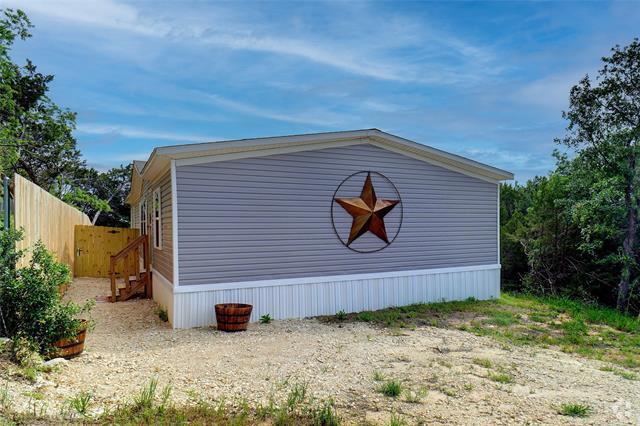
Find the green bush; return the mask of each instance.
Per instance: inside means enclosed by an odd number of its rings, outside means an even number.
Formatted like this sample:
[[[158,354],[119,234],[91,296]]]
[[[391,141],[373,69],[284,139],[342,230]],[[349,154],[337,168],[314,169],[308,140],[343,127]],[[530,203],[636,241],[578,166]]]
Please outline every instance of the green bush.
[[[0,231],[0,333],[16,341],[26,339],[41,353],[45,355],[52,353],[54,341],[65,338],[74,338],[82,327],[81,321],[75,317],[91,308],[91,303],[82,306],[69,302],[63,302],[59,289],[63,285],[71,281],[71,276],[68,266],[57,262],[40,241],[32,249],[32,258],[27,266],[16,269],[16,264],[22,257],[24,252],[15,250],[15,244],[22,239],[22,232],[9,229]]]

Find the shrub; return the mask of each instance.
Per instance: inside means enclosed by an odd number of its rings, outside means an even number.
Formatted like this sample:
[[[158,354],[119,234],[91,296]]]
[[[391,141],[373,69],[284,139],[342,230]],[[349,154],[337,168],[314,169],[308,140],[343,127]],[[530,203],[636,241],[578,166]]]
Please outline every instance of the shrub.
[[[16,263],[25,252],[15,250],[15,244],[22,239],[21,231],[10,230],[0,230],[0,332],[15,341],[25,339],[42,354],[47,355],[54,351],[53,345],[57,340],[75,337],[82,327],[82,322],[75,317],[93,307],[91,301],[83,306],[63,301],[58,288],[72,280],[68,266],[55,261],[51,253],[49,253],[41,242],[36,243],[32,252],[32,259],[26,267],[16,269]]]
[[[340,310],[335,314],[335,318],[339,321],[343,321],[347,319],[347,315],[345,311],[344,310]]]

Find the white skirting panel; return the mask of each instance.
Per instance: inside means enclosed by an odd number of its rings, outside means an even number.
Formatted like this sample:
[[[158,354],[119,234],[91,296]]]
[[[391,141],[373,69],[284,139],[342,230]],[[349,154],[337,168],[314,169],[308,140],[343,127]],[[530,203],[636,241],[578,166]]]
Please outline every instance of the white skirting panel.
[[[413,274],[407,271],[399,272],[397,276],[385,272],[379,277],[371,274],[362,279],[353,279],[358,276],[330,277],[338,279],[331,281],[321,278],[314,282],[308,278],[301,279],[299,283],[289,279],[285,285],[257,285],[252,287],[245,284],[240,288],[230,288],[233,284],[224,285],[222,289],[215,289],[214,285],[206,286],[206,291],[198,291],[197,286],[177,287],[173,294],[174,309],[171,317],[174,328],[188,328],[215,324],[214,305],[218,303],[248,303],[254,305],[251,321],[257,321],[263,314],[269,314],[276,319],[299,318],[334,314],[339,311],[356,312],[427,302],[462,300],[472,297],[483,300],[500,297],[500,265],[485,265],[481,266],[417,271]]]
[[[164,307],[167,311],[170,324],[174,324],[173,320],[174,316],[174,305],[173,286],[169,280],[154,269],[152,269],[152,276],[153,298],[159,306]]]

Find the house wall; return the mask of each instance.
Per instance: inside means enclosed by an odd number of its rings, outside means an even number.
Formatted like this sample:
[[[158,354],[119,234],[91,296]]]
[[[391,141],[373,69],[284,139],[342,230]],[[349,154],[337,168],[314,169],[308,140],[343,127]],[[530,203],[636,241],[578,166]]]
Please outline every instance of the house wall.
[[[498,264],[497,217],[498,185],[370,145],[352,146],[192,165],[176,165],[179,255],[179,287],[266,280],[395,272]],[[401,212],[403,220],[397,239],[381,252],[363,254],[347,249],[335,235],[330,218],[334,191],[347,175],[363,170],[372,170],[386,175],[397,187],[401,195],[403,210],[396,208],[385,218],[388,234],[393,235],[399,226]],[[396,198],[394,188],[374,175],[374,185],[379,198]],[[336,225],[341,235],[347,234],[352,219],[338,206],[335,211]],[[340,196],[358,196],[362,187],[362,180],[341,187]],[[377,245],[374,235],[367,234],[357,242],[362,250]]]
[[[160,273],[169,283],[173,283],[173,238],[172,231],[173,227],[172,214],[172,196],[171,175],[168,170],[161,178],[153,182],[144,181],[142,190],[143,198],[147,200],[147,232],[150,237],[151,257],[152,267],[156,273]],[[160,186],[161,189],[161,215],[162,237],[162,249],[155,249],[153,227],[153,212],[152,205],[153,191]],[[138,204],[135,204],[136,219],[136,228],[140,226]],[[135,210],[132,205],[132,212]]]

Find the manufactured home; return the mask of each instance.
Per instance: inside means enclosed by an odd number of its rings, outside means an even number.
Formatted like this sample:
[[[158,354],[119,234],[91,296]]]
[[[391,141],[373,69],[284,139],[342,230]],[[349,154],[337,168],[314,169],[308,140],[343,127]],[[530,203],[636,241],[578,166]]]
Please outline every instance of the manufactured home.
[[[248,303],[253,305],[252,321],[267,313],[278,319],[334,314],[339,311],[355,312],[422,302],[494,298],[500,295],[499,204],[499,182],[513,178],[512,173],[377,130],[376,129],[237,140],[157,147],[146,161],[135,161],[128,203],[131,207],[131,226],[148,235],[153,298],[168,311],[170,322],[177,329],[215,324],[215,303]]]

